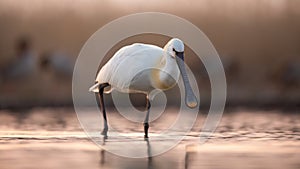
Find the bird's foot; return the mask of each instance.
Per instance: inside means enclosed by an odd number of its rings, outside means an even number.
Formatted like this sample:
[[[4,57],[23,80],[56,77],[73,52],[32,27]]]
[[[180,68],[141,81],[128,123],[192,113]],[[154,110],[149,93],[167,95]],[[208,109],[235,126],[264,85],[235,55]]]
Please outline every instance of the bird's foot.
[[[102,132],[101,131],[101,135],[103,135],[106,139],[107,137],[108,128],[104,128]]]
[[[148,123],[144,123],[144,133],[145,133],[144,137],[145,139],[148,138],[148,132],[149,124]]]

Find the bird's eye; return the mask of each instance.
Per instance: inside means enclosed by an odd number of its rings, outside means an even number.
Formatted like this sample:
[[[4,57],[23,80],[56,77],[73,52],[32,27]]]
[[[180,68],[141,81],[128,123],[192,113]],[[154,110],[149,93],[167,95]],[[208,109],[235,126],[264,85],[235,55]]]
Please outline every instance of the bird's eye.
[[[176,49],[174,47],[173,50],[177,55],[178,51],[174,50]]]

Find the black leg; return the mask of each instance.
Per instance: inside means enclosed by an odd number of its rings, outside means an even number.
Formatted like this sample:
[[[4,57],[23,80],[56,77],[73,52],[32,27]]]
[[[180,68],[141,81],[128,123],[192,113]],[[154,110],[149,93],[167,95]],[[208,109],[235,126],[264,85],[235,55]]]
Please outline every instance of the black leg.
[[[148,138],[148,134],[149,124],[149,115],[151,104],[147,95],[146,102],[147,100],[146,106],[147,110],[145,119],[144,124],[144,134],[145,132],[144,138]]]
[[[105,106],[103,96],[104,88],[108,86],[108,84],[106,83],[102,84],[99,87],[99,93],[96,93],[96,97],[97,103],[100,109],[101,111],[102,109],[102,113],[104,122],[104,128],[101,134],[105,136],[106,138],[107,136],[108,127],[107,120]]]

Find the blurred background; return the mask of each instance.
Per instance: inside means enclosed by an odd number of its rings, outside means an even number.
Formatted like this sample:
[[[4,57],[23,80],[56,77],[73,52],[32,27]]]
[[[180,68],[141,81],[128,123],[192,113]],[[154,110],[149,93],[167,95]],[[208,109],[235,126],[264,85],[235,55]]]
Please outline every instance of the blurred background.
[[[95,31],[116,18],[133,13],[150,11],[170,13],[186,19],[201,29],[208,37],[214,45],[220,56],[226,72],[228,87],[228,97],[227,102],[228,106],[268,106],[291,107],[299,106],[300,100],[300,8],[300,1],[296,0],[197,0],[166,0],[162,1],[156,0],[149,1],[133,0],[129,1],[115,0],[87,0],[83,1],[65,0],[42,1],[38,0],[26,0],[18,2],[7,0],[0,0],[0,108],[28,107],[39,106],[58,106],[65,105],[72,106],[72,99],[71,86],[73,66],[78,55],[85,42]],[[202,105],[208,105],[210,98],[210,86],[207,74],[201,62],[191,50],[187,49],[187,63],[194,72],[200,87]],[[170,38],[157,35],[140,35],[122,41],[118,44],[107,55],[108,59],[117,50],[124,45],[136,42],[152,43],[163,46]]]
[[[24,0],[20,1],[0,0],[0,168],[70,168],[74,169],[89,168],[169,168],[231,168],[291,168],[300,169],[300,115],[299,111],[300,101],[300,0],[127,0]],[[195,75],[201,95],[201,106],[195,125],[182,142],[170,151],[158,157],[138,159],[120,158],[94,145],[83,131],[72,105],[72,74],[75,62],[83,45],[94,32],[111,21],[120,17],[139,12],[163,12],[179,16],[193,23],[207,35],[220,55],[226,73],[227,83],[227,106],[218,127],[205,144],[198,145],[199,135],[206,118],[210,100],[210,82],[206,71],[201,61],[190,48],[186,46],[186,62]],[[177,110],[174,106],[179,105],[178,86],[167,92],[169,107],[160,118],[150,123],[150,142],[141,141],[147,151],[151,151],[151,138],[165,129],[177,118]],[[114,108],[110,96],[105,96],[107,107],[109,125],[121,132],[139,138],[143,137],[143,125],[129,121],[121,116]],[[162,35],[144,34],[125,39],[116,44],[106,55],[99,68],[122,46],[137,42],[148,43],[163,46],[171,38]],[[91,121],[90,125],[97,126],[100,119],[100,113],[87,111],[83,117]],[[144,106],[145,98],[140,95],[131,95],[134,106]],[[106,144],[119,144],[109,137]],[[168,143],[168,139],[161,141],[162,145]],[[128,138],[120,142],[129,143]],[[173,136],[179,136],[175,131]],[[145,107],[139,107],[142,111]]]

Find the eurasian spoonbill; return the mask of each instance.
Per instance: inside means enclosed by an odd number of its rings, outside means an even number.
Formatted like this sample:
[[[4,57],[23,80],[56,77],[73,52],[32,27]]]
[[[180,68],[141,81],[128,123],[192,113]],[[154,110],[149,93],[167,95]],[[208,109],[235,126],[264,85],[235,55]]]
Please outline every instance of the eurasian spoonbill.
[[[11,63],[6,65],[4,68],[0,70],[0,82],[2,78],[3,81],[10,80],[23,80],[33,76],[36,72],[36,58],[35,53],[32,49],[32,44],[29,38],[25,37],[22,37],[17,41],[16,46],[16,56],[17,56],[15,61]]]
[[[67,78],[73,77],[72,76],[72,75],[74,67],[74,63],[72,59],[67,55],[63,53],[59,52],[46,52],[46,53],[42,55],[40,61],[40,65],[41,69],[45,71],[49,71],[53,73],[56,77]]]
[[[103,97],[103,93],[109,93],[112,89],[116,89],[117,91],[129,93],[143,93],[146,95],[147,105],[147,111],[144,123],[144,137],[148,139],[149,117],[149,113],[151,105],[150,102],[155,95],[152,91],[156,89],[164,91],[175,86],[178,81],[180,73],[182,77],[185,89],[185,102],[188,107],[193,108],[197,107],[198,103],[190,85],[188,77],[185,69],[184,60],[184,44],[179,38],[173,38],[162,48],[154,45],[137,43],[123,47],[115,53],[113,57],[101,68],[96,77],[95,84],[88,90],[94,92],[95,92],[98,105],[102,110],[104,122],[104,128],[102,132],[103,136],[107,136],[108,127],[104,102]],[[112,88],[108,91],[103,89],[109,86]]]

